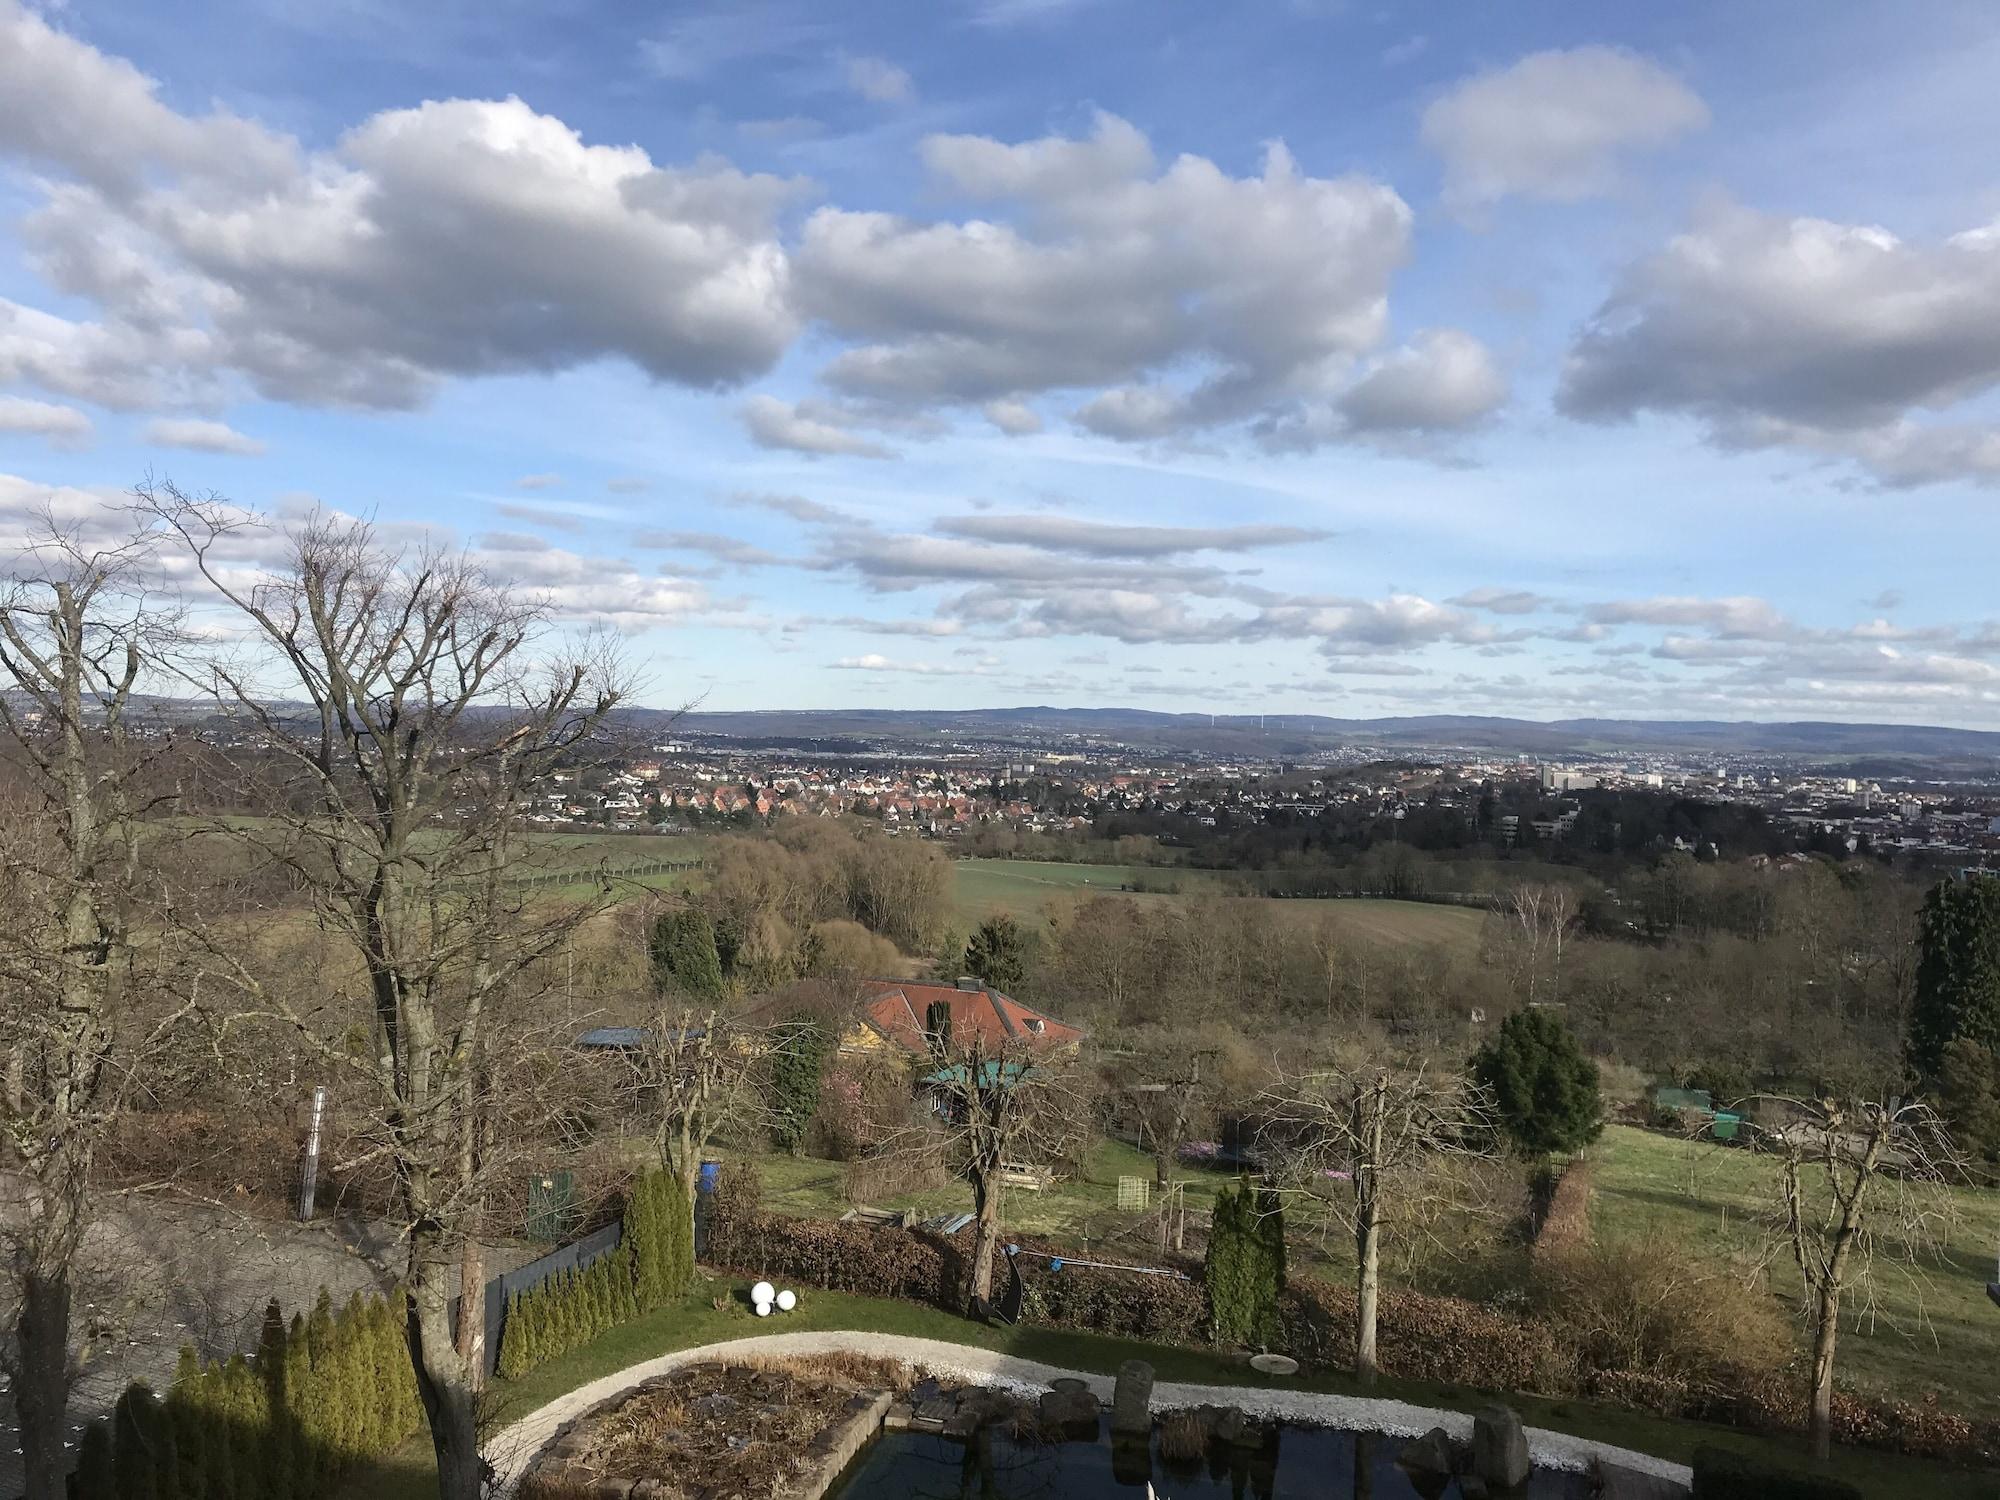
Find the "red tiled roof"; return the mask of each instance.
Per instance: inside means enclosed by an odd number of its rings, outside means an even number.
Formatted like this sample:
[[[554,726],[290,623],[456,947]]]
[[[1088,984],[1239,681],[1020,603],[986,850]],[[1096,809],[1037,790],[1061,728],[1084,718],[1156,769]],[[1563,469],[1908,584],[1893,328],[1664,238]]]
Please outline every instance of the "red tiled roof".
[[[962,1039],[978,1036],[985,1045],[998,1049],[1011,1041],[1042,1045],[1069,1045],[1082,1041],[1082,1030],[1047,1016],[993,989],[962,989],[952,985],[893,980],[865,980],[860,983],[869,997],[863,1015],[867,1023],[889,1040],[909,1051],[920,1053],[926,1051],[925,1026],[933,1004],[948,1006],[952,1037]]]

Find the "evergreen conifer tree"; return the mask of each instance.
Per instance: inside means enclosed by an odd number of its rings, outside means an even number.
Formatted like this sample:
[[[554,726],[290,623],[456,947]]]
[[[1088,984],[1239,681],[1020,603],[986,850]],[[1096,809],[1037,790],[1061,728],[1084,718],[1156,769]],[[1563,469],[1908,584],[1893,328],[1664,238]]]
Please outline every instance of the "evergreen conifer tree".
[[[259,1383],[262,1414],[260,1451],[257,1467],[261,1492],[272,1500],[294,1500],[289,1457],[292,1439],[286,1389],[288,1374],[288,1332],[279,1303],[274,1299],[267,1304],[261,1324],[255,1374]]]
[[[110,1426],[100,1418],[87,1424],[79,1442],[78,1463],[72,1484],[72,1500],[118,1500],[113,1441]]]
[[[166,1422],[154,1392],[136,1381],[128,1386],[115,1405],[113,1413],[113,1467],[118,1500],[176,1500],[172,1493],[161,1485],[162,1476],[171,1473],[172,1462]]]
[[[1940,881],[1928,894],[1922,908],[1916,988],[1905,1041],[1909,1064],[1922,1080],[1936,1080],[1942,1071],[1946,1050],[1954,1040],[1968,1039],[1989,1053],[2000,1052],[2000,877],[1975,875]]]
[[[1535,1008],[1517,1012],[1503,1020],[1497,1036],[1474,1056],[1472,1067],[1473,1078],[1492,1097],[1500,1126],[1521,1156],[1531,1158],[1578,1151],[1601,1135],[1604,1120],[1596,1064],[1584,1053],[1561,1018],[1551,1010]]]
[[[207,1381],[194,1348],[184,1345],[179,1356],[173,1383],[167,1397],[166,1411],[176,1450],[171,1492],[172,1500],[204,1500],[209,1491],[205,1447],[206,1430],[211,1418],[204,1410]]]
[[[723,972],[713,925],[706,912],[690,907],[660,915],[653,924],[648,945],[655,990],[703,1002],[719,1000],[724,992]]]

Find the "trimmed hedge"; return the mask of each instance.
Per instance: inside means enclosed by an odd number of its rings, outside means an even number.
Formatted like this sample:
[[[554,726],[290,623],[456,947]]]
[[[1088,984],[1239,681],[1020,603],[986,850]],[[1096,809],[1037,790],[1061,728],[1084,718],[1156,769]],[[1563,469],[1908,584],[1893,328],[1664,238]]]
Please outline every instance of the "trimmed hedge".
[[[674,1302],[686,1292],[694,1273],[692,1209],[678,1177],[669,1170],[646,1172],[634,1186],[626,1204],[618,1247],[586,1265],[554,1276],[510,1298],[503,1320],[497,1368],[502,1379],[516,1379],[535,1367],[589,1342],[615,1326]]]
[[[1556,1170],[1532,1245],[1533,1252],[1538,1256],[1561,1252],[1587,1245],[1591,1239],[1589,1211],[1593,1190],[1592,1172],[1588,1162],[1575,1162]]]
[[[624,1214],[622,1243],[631,1249],[639,1312],[650,1312],[684,1295],[694,1271],[693,1210],[679,1177],[671,1171],[658,1169],[645,1173],[634,1186]]]
[[[738,1212],[711,1218],[706,1258],[719,1269],[842,1292],[936,1304],[948,1308],[963,1308],[962,1288],[969,1285],[969,1256],[957,1247],[928,1234],[896,1228],[871,1229],[860,1225]]]
[[[354,1297],[336,1314],[324,1289],[309,1319],[296,1315],[288,1327],[275,1301],[267,1307],[255,1365],[240,1354],[206,1364],[185,1347],[173,1385],[163,1399],[136,1383],[120,1398],[108,1423],[100,1420],[85,1430],[71,1500],[318,1500],[334,1491],[342,1475],[360,1460],[388,1452],[425,1425],[398,1307],[388,1299]]]
[[[641,1315],[631,1240],[627,1240],[585,1267],[562,1272],[511,1298],[505,1316],[497,1368],[501,1378],[513,1380],[546,1362],[594,1340],[615,1326]]]

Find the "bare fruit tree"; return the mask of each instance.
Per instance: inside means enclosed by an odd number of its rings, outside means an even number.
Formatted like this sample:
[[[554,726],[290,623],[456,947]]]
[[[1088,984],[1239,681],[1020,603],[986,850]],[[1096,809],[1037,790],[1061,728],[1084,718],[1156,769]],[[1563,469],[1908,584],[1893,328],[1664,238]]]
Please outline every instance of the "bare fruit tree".
[[[71,1319],[100,1150],[190,1005],[182,982],[164,973],[158,947],[136,963],[134,933],[151,905],[140,867],[144,820],[157,807],[145,791],[149,758],[164,740],[146,733],[138,691],[143,675],[174,634],[174,616],[145,591],[150,538],[142,530],[106,541],[49,519],[18,553],[0,604],[0,895],[7,917],[0,938],[0,1239],[0,1364],[10,1375],[19,1420],[29,1500],[58,1500],[67,1470],[63,1418],[70,1382]]]
[[[1183,1145],[1212,1121],[1221,1085],[1219,1049],[1172,1035],[1135,1037],[1130,1047],[1113,1045],[1103,1068],[1106,1084],[1127,1116],[1139,1126],[1143,1148],[1153,1159],[1156,1186],[1164,1190],[1171,1185],[1174,1164]]]
[[[509,880],[529,807],[550,772],[587,754],[622,693],[614,662],[569,651],[550,639],[545,607],[438,549],[394,552],[366,524],[317,515],[281,536],[281,565],[252,582],[234,565],[231,512],[164,487],[141,495],[178,534],[199,573],[247,628],[252,643],[238,660],[217,661],[205,685],[219,712],[269,768],[262,816],[225,825],[248,857],[289,871],[323,929],[337,936],[353,964],[291,983],[238,966],[234,975],[261,1014],[284,1021],[358,1099],[365,1130],[349,1165],[387,1165],[413,1361],[430,1428],[443,1500],[474,1500],[480,1493],[476,1351],[455,1334],[449,1308],[455,1277],[477,1285],[480,1228],[493,1195],[521,1169],[509,1145],[534,1130],[544,1095],[560,1089],[565,1070],[533,995],[546,962],[603,903],[532,896]]]
[[[1351,1238],[1357,1287],[1356,1374],[1369,1383],[1378,1375],[1377,1340],[1381,1250],[1385,1237],[1417,1238],[1432,1234],[1453,1212],[1474,1210],[1480,1200],[1472,1165],[1486,1154],[1493,1127],[1490,1105],[1477,1089],[1456,1075],[1372,1067],[1299,1073],[1268,1090],[1259,1101],[1258,1153],[1293,1218],[1317,1219],[1326,1238],[1339,1233]]]
[[[628,1071],[626,1088],[638,1116],[648,1123],[660,1165],[675,1174],[690,1206],[694,1203],[702,1156],[721,1132],[767,1123],[770,1115],[761,1060],[773,1040],[768,1031],[733,1022],[714,1009],[703,1011],[685,1007],[658,1011],[623,1058]]]
[[[1023,1039],[994,1040],[976,1032],[957,1036],[934,1033],[930,1060],[919,1079],[914,1122],[883,1132],[881,1153],[930,1161],[966,1183],[972,1191],[975,1230],[969,1297],[975,1310],[991,1301],[994,1256],[1000,1242],[1002,1197],[1008,1176],[1046,1173],[1079,1157],[1092,1135],[1096,1097],[1094,1079],[1070,1054],[1036,1046]]]
[[[1870,1314],[1878,1311],[1874,1296],[1878,1263],[1887,1260],[1907,1275],[1920,1275],[1920,1262],[1940,1258],[1957,1210],[1948,1184],[1962,1176],[1962,1161],[1937,1113],[1920,1101],[1762,1098],[1763,1109],[1784,1115],[1784,1122],[1753,1132],[1754,1149],[1776,1158],[1777,1170],[1771,1178],[1771,1252],[1792,1259],[1801,1279],[1804,1313],[1811,1341],[1809,1434],[1815,1457],[1830,1455],[1836,1350],[1844,1300],[1857,1294]]]

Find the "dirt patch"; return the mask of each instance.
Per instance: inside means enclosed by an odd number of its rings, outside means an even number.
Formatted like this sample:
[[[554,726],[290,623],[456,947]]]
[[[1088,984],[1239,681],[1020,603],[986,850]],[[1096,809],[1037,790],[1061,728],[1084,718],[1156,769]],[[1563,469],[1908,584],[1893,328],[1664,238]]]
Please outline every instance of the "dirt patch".
[[[826,1464],[828,1443],[840,1441],[859,1413],[873,1412],[876,1423],[890,1396],[908,1389],[913,1375],[903,1364],[856,1355],[831,1354],[812,1358],[695,1364],[658,1377],[595,1407],[563,1428],[526,1474],[519,1495],[525,1500],[760,1500],[807,1489]]]

